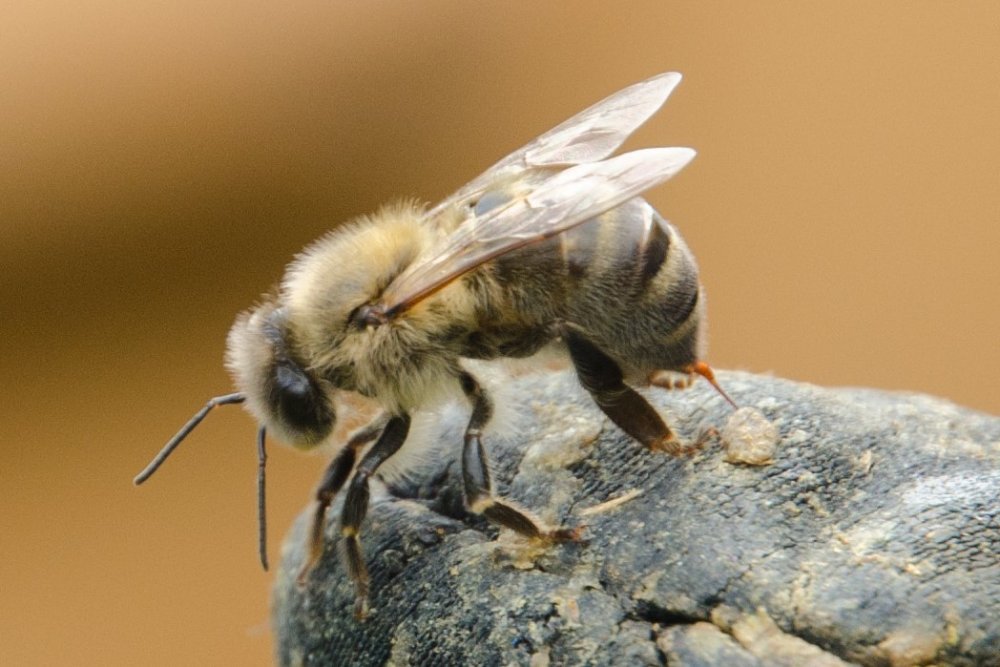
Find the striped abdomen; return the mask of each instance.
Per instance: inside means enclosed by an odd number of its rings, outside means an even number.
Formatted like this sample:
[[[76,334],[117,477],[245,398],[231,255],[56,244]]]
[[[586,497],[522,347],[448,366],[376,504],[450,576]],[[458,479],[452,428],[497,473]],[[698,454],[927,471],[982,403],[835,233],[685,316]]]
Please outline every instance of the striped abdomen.
[[[587,337],[618,361],[629,374],[643,380],[652,369],[678,369],[700,357],[699,327],[703,310],[696,263],[679,234],[643,200],[638,198],[557,236],[495,260],[492,272],[507,302],[503,308],[513,308],[526,323],[537,326],[562,320],[582,330]],[[531,335],[530,325],[523,334]]]

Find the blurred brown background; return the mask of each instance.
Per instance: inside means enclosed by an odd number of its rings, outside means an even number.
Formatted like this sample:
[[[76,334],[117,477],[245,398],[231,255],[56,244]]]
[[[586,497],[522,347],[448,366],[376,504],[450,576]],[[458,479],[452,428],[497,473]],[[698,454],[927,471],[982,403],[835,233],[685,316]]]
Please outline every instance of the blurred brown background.
[[[221,362],[225,335],[234,315],[278,279],[292,253],[336,223],[399,196],[439,199],[502,155],[612,91],[660,71],[679,70],[686,79],[667,106],[629,145],[691,145],[701,154],[682,175],[649,197],[683,232],[699,258],[711,300],[712,362],[829,385],[863,385],[934,393],[985,411],[999,413],[1000,161],[1000,2],[667,3],[659,0],[610,9],[606,2],[564,4],[427,2],[167,3],[68,2],[6,3],[0,11],[0,287],[3,447],[0,463],[0,664],[268,664],[272,658],[267,609],[270,580],[255,563],[253,426],[239,409],[222,410],[208,421],[148,486],[135,490],[130,478],[207,397],[230,390]],[[273,447],[271,482],[272,559],[277,560],[280,536],[308,498],[325,462]]]

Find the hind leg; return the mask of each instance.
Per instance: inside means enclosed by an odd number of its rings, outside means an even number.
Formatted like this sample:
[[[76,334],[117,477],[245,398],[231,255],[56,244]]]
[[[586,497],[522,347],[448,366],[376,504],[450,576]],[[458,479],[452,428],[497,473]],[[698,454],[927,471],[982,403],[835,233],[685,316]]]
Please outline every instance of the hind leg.
[[[578,332],[568,327],[563,336],[581,383],[604,413],[625,432],[650,449],[664,451],[673,455],[688,454],[693,449],[682,445],[654,408],[636,391],[624,383],[624,376],[618,364],[599,348]]]

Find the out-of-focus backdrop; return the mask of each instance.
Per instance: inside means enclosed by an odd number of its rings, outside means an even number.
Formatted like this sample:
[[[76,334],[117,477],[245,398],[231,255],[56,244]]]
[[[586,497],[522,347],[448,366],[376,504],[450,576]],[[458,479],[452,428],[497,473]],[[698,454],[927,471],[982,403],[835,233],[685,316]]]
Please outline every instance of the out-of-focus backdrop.
[[[130,478],[204,400],[231,387],[221,364],[225,335],[234,315],[277,281],[291,255],[330,227],[395,197],[441,198],[501,156],[605,95],[662,70],[680,70],[686,78],[667,105],[628,145],[691,145],[700,156],[676,179],[649,197],[681,229],[700,260],[710,299],[713,363],[829,385],[859,385],[934,393],[983,411],[1000,412],[1000,223],[1000,2],[974,1],[628,3],[384,2],[21,2],[0,8],[0,412],[0,664],[269,664],[273,650],[268,624],[269,577],[255,560],[254,427],[239,409],[223,409],[209,420],[145,488],[134,489]],[[271,464],[271,556],[277,559],[281,534],[308,500],[325,461],[274,448]]]

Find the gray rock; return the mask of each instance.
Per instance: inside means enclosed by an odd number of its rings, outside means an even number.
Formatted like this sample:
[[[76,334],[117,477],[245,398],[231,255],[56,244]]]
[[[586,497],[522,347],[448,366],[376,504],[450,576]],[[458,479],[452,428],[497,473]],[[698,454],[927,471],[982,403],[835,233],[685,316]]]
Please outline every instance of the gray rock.
[[[460,413],[440,418],[441,438],[455,446],[412,482],[396,483],[374,500],[361,534],[372,577],[371,617],[361,624],[352,617],[353,592],[336,549],[337,502],[328,523],[326,552],[306,587],[295,586],[310,511],[301,516],[287,538],[275,591],[273,615],[280,663],[286,665],[812,665],[1000,665],[1000,420],[929,397],[861,389],[830,390],[773,378],[726,371],[719,379],[739,404],[756,408],[778,428],[779,439],[769,466],[727,464],[719,436],[733,411],[703,383],[681,393],[650,390],[647,394],[686,441],[708,435],[705,446],[692,457],[678,458],[645,450],[604,419],[568,372],[514,380],[523,421],[516,436],[499,433],[488,441],[498,490],[551,523],[586,524],[586,541],[541,548],[494,528],[463,510],[458,461],[462,428]]]

